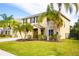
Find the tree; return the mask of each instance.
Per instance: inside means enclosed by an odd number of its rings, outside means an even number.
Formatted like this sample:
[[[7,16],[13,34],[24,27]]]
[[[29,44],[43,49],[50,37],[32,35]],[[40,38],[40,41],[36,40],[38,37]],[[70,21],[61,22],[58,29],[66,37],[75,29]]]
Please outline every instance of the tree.
[[[4,19],[2,20],[6,20],[4,21],[9,23],[10,22],[8,21],[13,19],[13,15],[7,16],[7,14],[1,14],[0,16]]]
[[[28,32],[33,30],[33,26],[29,23],[24,23],[22,26],[24,34],[25,32],[24,40],[26,37],[26,35]]]
[[[18,30],[19,32],[21,37],[22,37],[21,32],[21,28],[20,27],[21,23],[14,20],[11,20],[10,25],[11,25],[11,29],[13,29],[13,34],[14,32],[16,37],[17,35]]]
[[[79,8],[79,4],[77,3],[57,3],[58,7],[58,11],[60,12],[62,8],[63,5],[65,9],[68,13],[68,10],[71,14],[72,13],[73,7],[74,6],[76,10],[76,14],[78,12]],[[51,8],[52,8],[53,4],[54,3],[50,3]]]
[[[23,31],[23,29],[21,24],[17,24],[14,29],[14,30],[17,34],[18,31],[21,37],[21,39],[22,37],[23,39],[22,34],[21,32]]]
[[[79,7],[77,3],[67,3],[61,4],[63,3],[58,3],[58,11],[55,10],[53,4],[54,3],[50,3],[47,7],[47,11],[41,14],[39,18],[40,20],[40,22],[42,22],[44,17],[47,17],[48,20],[52,20],[53,21],[55,26],[54,27],[56,31],[56,33],[60,34],[58,32],[60,31],[60,27],[63,25],[63,21],[61,17],[60,18],[61,14],[61,11],[63,4],[64,6],[66,10],[66,11],[70,11],[71,14],[73,8],[72,5],[75,6],[76,12],[77,14]],[[49,35],[47,35],[47,40],[49,40],[49,36],[48,38]],[[58,37],[56,40],[58,40],[58,38],[59,38],[57,34],[57,38]],[[47,28],[48,28],[48,27],[47,26]]]
[[[47,11],[41,14],[39,18],[39,22],[42,22],[45,17],[47,17],[47,24],[48,24],[49,21],[53,21],[54,25],[54,26],[56,33],[58,33],[60,28],[63,24],[63,20],[62,19],[57,11],[53,9],[53,6],[52,9],[50,5],[47,6]],[[47,32],[48,34],[49,27],[47,26]],[[47,40],[49,40],[49,35],[47,35]],[[58,40],[57,38],[56,40]]]
[[[79,18],[78,20],[75,24],[71,29],[70,33],[70,37],[76,38],[78,41],[79,37]]]
[[[13,15],[7,16],[7,14],[1,14],[0,16],[4,19],[0,22],[4,23],[2,25],[5,31],[6,27],[7,27],[11,28],[10,23],[12,21],[9,21],[13,19]]]
[[[30,31],[32,31],[33,27],[32,25],[28,23],[23,23],[25,24],[19,23],[21,24],[17,24],[14,26],[14,30],[15,32],[19,32],[20,35],[22,39],[26,39],[26,34]],[[23,32],[25,36],[23,38],[22,33]]]

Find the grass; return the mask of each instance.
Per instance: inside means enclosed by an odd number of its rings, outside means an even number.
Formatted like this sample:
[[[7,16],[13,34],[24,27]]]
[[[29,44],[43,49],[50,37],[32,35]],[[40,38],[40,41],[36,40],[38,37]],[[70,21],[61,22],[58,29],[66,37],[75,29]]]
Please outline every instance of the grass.
[[[28,41],[20,42],[16,41],[10,42],[0,42],[0,49],[4,50],[19,56],[79,56],[79,40],[71,40],[68,39],[64,40],[60,42],[53,42],[39,41]]]

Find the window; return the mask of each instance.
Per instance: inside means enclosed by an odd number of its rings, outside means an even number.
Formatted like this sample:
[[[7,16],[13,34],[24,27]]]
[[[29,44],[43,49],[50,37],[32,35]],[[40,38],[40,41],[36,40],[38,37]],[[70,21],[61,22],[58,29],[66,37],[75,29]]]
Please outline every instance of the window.
[[[49,30],[49,35],[52,35],[53,34],[53,30]]]
[[[69,38],[69,33],[65,33],[65,38]]]
[[[43,36],[44,32],[44,29],[41,29],[41,33]]]
[[[7,31],[5,31],[5,34],[7,34]]]
[[[30,19],[31,24],[32,23],[35,23],[35,17],[34,17]]]

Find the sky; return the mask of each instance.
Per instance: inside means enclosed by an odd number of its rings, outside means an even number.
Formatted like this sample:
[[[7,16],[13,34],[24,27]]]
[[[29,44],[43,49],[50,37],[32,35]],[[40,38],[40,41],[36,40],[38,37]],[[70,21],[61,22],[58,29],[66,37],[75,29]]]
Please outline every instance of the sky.
[[[15,19],[16,18],[20,18],[30,15],[30,13],[23,10],[18,7],[14,4],[8,3],[10,4],[6,3],[0,3],[0,14],[4,14],[4,13],[8,15],[8,16],[13,15]],[[1,18],[1,17],[0,16],[0,18]]]
[[[8,16],[11,15],[15,16],[13,17],[16,18],[22,18],[35,14],[39,13],[44,12],[46,11],[47,5],[50,3],[0,3],[0,14],[6,13]],[[73,24],[77,21],[79,13],[79,11],[77,15],[75,13],[75,12],[74,12],[71,14],[66,12],[63,6],[61,12],[62,13],[68,18],[71,20],[71,23],[69,24],[73,25],[75,25]],[[57,7],[58,8],[56,4],[54,4],[54,7],[57,11]],[[73,11],[76,11],[75,10],[75,8],[73,6]],[[2,19],[1,16],[0,19]]]

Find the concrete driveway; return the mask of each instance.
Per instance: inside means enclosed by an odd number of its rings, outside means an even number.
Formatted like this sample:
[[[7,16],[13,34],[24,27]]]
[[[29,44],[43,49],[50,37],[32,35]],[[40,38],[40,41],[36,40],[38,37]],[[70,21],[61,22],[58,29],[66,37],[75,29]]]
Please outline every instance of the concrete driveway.
[[[0,42],[12,41],[14,41],[20,38],[0,38]]]

